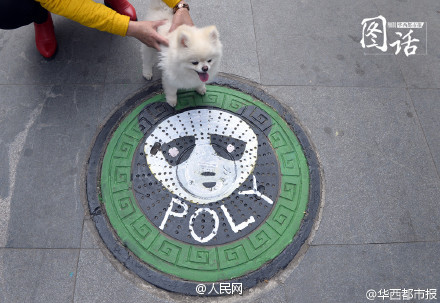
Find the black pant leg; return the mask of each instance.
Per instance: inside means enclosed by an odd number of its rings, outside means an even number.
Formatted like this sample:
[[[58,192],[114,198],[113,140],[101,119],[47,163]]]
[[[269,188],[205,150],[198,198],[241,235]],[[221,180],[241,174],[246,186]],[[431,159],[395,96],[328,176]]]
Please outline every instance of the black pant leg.
[[[42,23],[47,20],[48,13],[38,2],[31,0],[0,0],[0,29],[14,29],[22,26],[27,25],[33,22]]]

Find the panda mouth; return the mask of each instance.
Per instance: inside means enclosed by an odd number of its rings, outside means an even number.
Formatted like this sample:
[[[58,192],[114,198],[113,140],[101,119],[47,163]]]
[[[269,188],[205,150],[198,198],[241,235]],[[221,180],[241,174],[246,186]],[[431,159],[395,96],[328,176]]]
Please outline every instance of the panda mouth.
[[[209,189],[214,187],[216,184],[216,182],[205,182],[203,183],[202,183],[204,187]]]

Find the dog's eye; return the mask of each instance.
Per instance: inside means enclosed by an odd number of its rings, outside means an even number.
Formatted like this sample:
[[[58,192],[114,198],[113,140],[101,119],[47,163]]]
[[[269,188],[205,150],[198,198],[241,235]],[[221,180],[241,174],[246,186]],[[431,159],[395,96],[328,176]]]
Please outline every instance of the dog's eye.
[[[211,63],[212,61],[212,59],[210,59],[206,62]]]
[[[242,157],[246,147],[246,142],[241,140],[230,137],[215,134],[211,134],[210,138],[211,140],[211,144],[217,155],[225,159],[237,161]]]
[[[194,65],[198,65],[199,62],[195,61],[193,61],[192,64]]]

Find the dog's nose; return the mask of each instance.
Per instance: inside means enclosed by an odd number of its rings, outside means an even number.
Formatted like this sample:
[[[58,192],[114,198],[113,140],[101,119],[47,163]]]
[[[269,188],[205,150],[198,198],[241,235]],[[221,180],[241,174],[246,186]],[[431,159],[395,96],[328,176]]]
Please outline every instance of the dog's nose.
[[[207,72],[209,68],[207,67],[209,66],[203,66],[202,69],[203,72]]]

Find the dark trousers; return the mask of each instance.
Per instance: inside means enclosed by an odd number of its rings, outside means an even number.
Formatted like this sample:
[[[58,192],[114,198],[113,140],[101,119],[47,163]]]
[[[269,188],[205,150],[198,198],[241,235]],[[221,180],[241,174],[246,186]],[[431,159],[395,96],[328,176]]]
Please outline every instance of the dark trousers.
[[[48,12],[37,2],[32,0],[0,0],[0,29],[14,29],[22,26],[27,25],[33,22],[42,23],[46,21],[48,16]]]

